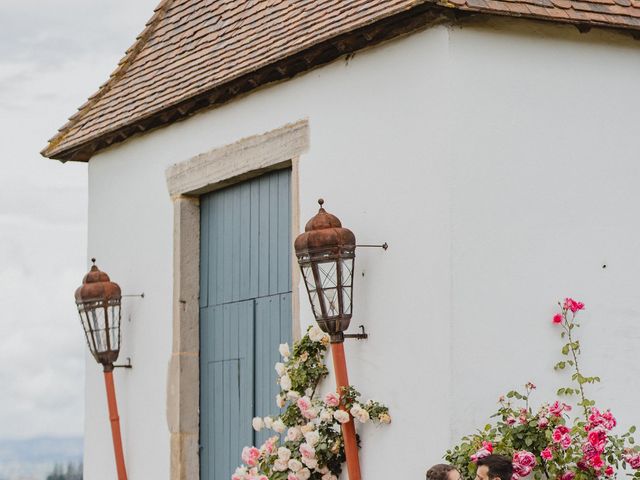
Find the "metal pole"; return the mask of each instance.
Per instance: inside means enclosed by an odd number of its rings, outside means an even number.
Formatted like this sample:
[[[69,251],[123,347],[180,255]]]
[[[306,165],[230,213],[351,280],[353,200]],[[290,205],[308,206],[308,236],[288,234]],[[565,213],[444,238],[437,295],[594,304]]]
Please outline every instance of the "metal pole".
[[[342,428],[348,474],[349,480],[360,480],[361,476],[358,450],[355,430],[354,419],[352,416],[349,422],[342,424]],[[341,393],[341,387],[349,386],[345,356],[343,343],[332,343],[331,346],[332,355],[338,393]]]
[[[105,366],[104,373],[107,396],[109,415],[111,426],[112,435],[116,464],[117,474],[118,480],[127,480],[127,477],[121,438],[120,426],[112,370],[112,366]]]

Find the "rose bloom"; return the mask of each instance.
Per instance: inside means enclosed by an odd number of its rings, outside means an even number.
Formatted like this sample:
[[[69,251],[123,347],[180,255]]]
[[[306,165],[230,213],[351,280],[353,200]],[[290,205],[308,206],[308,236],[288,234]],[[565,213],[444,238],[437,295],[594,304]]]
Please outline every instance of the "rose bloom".
[[[599,455],[595,455],[588,460],[588,463],[596,470],[600,470],[604,465],[604,463],[601,456]]]
[[[607,467],[604,472],[606,476],[612,476],[614,474],[614,470],[612,466],[607,466]]]
[[[291,355],[289,347],[290,346],[286,343],[280,344],[279,351],[282,357],[286,358],[290,356]]]
[[[283,363],[279,362],[275,364],[275,367],[274,367],[279,377],[283,376],[286,372],[286,369]]]
[[[302,460],[303,464],[310,469],[316,469],[317,465],[318,467],[318,463],[317,459],[313,458],[309,458],[304,457]]]
[[[629,452],[622,456],[627,464],[632,468],[636,470],[640,469],[640,453],[634,452]]]
[[[340,401],[340,396],[335,392],[330,392],[326,394],[324,398],[324,402],[327,406],[332,407],[336,407],[339,405]]]
[[[311,420],[317,417],[318,413],[317,409],[313,408],[309,408],[309,409],[302,411],[302,413],[303,417],[309,420]]]
[[[321,421],[326,422],[327,422],[333,419],[332,411],[325,409],[324,408],[321,412],[320,417]]]
[[[573,471],[567,471],[561,475],[560,480],[574,480],[576,475],[575,474]]]
[[[563,308],[569,310],[574,313],[575,313],[580,310],[584,310],[584,303],[575,300],[570,298],[565,298],[565,302],[564,303]]]
[[[553,458],[553,454],[550,448],[548,447],[543,450],[542,450],[540,454],[541,456],[544,460],[550,460]]]
[[[330,473],[327,473],[323,475],[321,480],[337,480],[337,477]]]
[[[571,439],[570,435],[566,434],[568,435],[564,435],[560,442],[561,447],[565,450],[567,450],[571,445]]]
[[[552,438],[554,442],[558,443],[561,441],[562,437],[569,433],[569,429],[564,425],[558,425],[554,430],[552,434]]]
[[[287,375],[283,375],[280,379],[280,384],[281,388],[285,391],[289,391],[292,387],[292,383],[290,377]]]
[[[289,459],[288,465],[289,469],[294,472],[298,472],[302,467],[302,466],[301,462],[295,459],[291,459],[290,461]]]
[[[315,342],[322,342],[323,338],[328,335],[327,334],[321,330],[318,326],[314,325],[309,330],[308,334],[310,339]]]
[[[286,430],[286,426],[285,425],[281,419],[277,419],[277,420],[273,422],[273,430],[278,433],[282,433]]]
[[[512,425],[516,423],[516,421],[515,417],[511,416],[509,416],[508,418],[507,416],[506,422],[508,425]]]
[[[389,424],[391,421],[391,417],[386,413],[381,413],[378,419],[381,423],[385,424]]]
[[[333,415],[336,420],[340,423],[343,424],[349,422],[350,418],[349,413],[345,411],[341,410],[336,410]]]
[[[306,443],[313,447],[319,442],[320,436],[318,432],[316,431],[312,431],[304,434],[304,436]]]
[[[252,421],[252,426],[254,430],[259,432],[264,426],[264,424],[263,419],[259,417],[255,417]]]
[[[590,445],[591,445],[599,452],[603,452],[605,448],[607,440],[607,433],[603,430],[591,430],[588,434],[587,438]]]
[[[562,315],[558,313],[553,316],[553,320],[552,320],[554,324],[561,324],[563,320],[563,319]]]
[[[536,459],[534,455],[530,452],[523,450],[514,453],[513,458],[513,462],[526,467],[534,467],[536,464]]]
[[[244,447],[241,456],[242,459],[245,464],[252,467],[257,465],[257,461],[260,455],[260,451],[255,447]]]
[[[289,473],[287,477],[287,480],[299,480],[297,476],[293,473]]]
[[[299,480],[307,480],[310,478],[311,474],[310,470],[307,468],[303,468],[296,473],[296,474]]]
[[[306,443],[302,443],[299,448],[299,451],[302,456],[306,458],[314,458],[315,456],[315,450],[313,447]]]
[[[302,433],[299,427],[290,427],[287,432],[287,440],[293,442],[297,441],[302,438]]]
[[[277,395],[276,396],[276,406],[277,404],[278,408],[282,408],[285,406],[285,402],[286,402],[285,398],[279,394]]]
[[[310,408],[311,407],[311,403],[310,399],[306,396],[299,398],[296,403],[299,409],[303,412]]]
[[[283,446],[279,447],[277,452],[278,456],[278,459],[283,462],[287,462],[290,459],[291,455],[291,451],[287,448]]]
[[[527,419],[526,415],[522,414],[521,414],[518,419],[518,422],[521,424],[525,424],[527,423]]]
[[[528,476],[531,472],[532,471],[532,467],[525,466],[515,463],[513,465],[513,470],[514,472],[518,477],[519,478]]]
[[[542,417],[540,418],[539,419],[537,425],[539,429],[544,429],[548,426],[549,422],[549,419],[546,417]]]

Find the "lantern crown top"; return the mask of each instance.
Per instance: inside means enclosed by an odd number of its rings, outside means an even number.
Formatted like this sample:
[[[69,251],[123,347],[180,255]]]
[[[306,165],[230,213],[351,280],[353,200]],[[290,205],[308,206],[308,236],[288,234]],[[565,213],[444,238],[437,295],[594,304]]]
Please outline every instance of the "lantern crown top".
[[[121,298],[121,290],[118,284],[111,281],[109,276],[106,272],[102,271],[97,267],[95,258],[91,258],[92,265],[89,271],[83,278],[82,285],[76,290],[75,295],[76,302],[82,302],[100,300],[115,300]]]
[[[326,211],[323,207],[325,200],[321,198],[317,200],[320,207],[317,214],[308,221],[305,226],[305,232],[298,236],[295,241],[294,246],[297,253],[319,249],[349,246],[355,247],[355,236],[351,230],[343,227],[341,221],[334,215]]]

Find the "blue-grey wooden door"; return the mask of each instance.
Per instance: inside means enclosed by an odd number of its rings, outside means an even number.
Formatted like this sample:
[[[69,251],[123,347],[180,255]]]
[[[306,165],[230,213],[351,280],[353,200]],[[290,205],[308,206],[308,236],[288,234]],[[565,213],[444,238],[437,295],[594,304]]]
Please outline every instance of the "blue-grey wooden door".
[[[276,412],[275,397],[278,391],[274,364],[278,359],[278,344],[291,341],[291,204],[290,170],[279,170],[201,197],[200,319],[200,410],[201,480],[228,480],[239,462],[243,446],[261,443],[267,434],[252,432],[251,421],[254,416],[264,416]]]

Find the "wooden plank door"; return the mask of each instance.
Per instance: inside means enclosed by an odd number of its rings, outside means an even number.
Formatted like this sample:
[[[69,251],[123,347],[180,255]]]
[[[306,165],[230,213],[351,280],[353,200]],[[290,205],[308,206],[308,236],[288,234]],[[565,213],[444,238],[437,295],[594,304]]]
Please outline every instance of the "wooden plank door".
[[[275,395],[279,391],[273,366],[278,359],[278,344],[291,341],[291,204],[290,170],[280,170],[204,196],[201,200],[200,321],[200,412],[201,480],[228,480],[240,461],[241,450],[245,446],[262,442],[267,434],[252,432],[251,418],[275,413]]]

